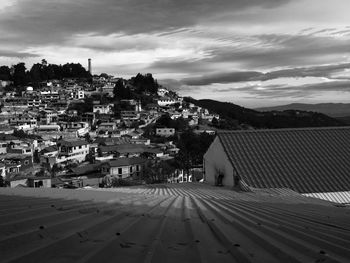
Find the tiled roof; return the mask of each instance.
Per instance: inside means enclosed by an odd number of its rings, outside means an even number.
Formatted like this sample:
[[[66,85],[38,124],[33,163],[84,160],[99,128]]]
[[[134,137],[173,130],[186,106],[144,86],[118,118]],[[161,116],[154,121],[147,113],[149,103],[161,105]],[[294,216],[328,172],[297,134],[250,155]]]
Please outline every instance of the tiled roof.
[[[0,188],[0,209],[1,213],[0,232],[1,262],[136,262],[218,262],[222,263],[243,262],[266,262],[271,263],[286,262],[349,262],[350,254],[350,217],[348,208],[338,207],[328,202],[293,194],[289,196],[285,193],[281,195],[269,191],[258,193],[240,193],[227,189],[195,184],[171,184],[89,190],[31,188]]]
[[[58,151],[58,147],[55,145],[51,146],[49,146],[45,148],[40,152],[42,153],[48,153]]]
[[[108,161],[105,163],[111,167],[119,167],[132,165],[137,164],[141,164],[146,162],[146,159],[142,158],[135,157],[133,158],[120,158]]]
[[[227,154],[229,159],[240,176],[249,186],[259,188],[289,188],[298,192],[303,193],[335,192],[346,191],[350,191],[350,127],[342,127],[338,128],[319,128],[264,130],[223,132],[219,133],[218,136]]]
[[[113,151],[118,152],[122,154],[127,153],[142,153],[147,151],[147,146],[139,144],[117,144],[119,145],[105,146],[100,146],[100,150],[103,152],[109,152]]]
[[[74,174],[79,176],[88,174],[93,173],[97,173],[99,170],[101,164],[99,163],[95,164],[86,164],[76,167],[72,168],[71,170]]]
[[[73,147],[85,145],[90,144],[84,140],[71,140],[65,139],[67,140],[63,140],[59,141],[59,144],[69,147]]]

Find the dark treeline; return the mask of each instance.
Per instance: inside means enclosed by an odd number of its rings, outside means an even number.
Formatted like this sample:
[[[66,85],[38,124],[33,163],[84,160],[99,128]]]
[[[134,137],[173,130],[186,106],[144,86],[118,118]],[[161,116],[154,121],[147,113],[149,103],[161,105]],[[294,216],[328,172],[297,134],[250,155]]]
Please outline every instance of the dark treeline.
[[[92,76],[81,64],[77,63],[67,63],[63,65],[49,64],[44,58],[41,63],[37,63],[33,64],[31,68],[27,70],[25,63],[21,62],[10,67],[8,66],[0,66],[0,80],[10,81],[14,81],[14,86],[21,86],[30,85],[37,86],[41,82],[49,80],[61,80],[64,78],[81,78],[90,79]]]

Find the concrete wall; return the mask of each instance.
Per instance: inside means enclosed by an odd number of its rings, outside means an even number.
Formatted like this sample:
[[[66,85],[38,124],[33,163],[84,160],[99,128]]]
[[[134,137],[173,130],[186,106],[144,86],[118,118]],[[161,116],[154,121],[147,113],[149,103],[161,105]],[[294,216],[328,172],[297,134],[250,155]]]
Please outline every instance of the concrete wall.
[[[27,186],[27,179],[23,179],[21,180],[11,181],[10,183],[10,187],[15,187],[19,185],[23,185]]]
[[[234,170],[230,162],[218,137],[217,136],[204,156],[203,160],[204,162],[204,170],[205,168],[204,180],[210,184],[215,186],[219,173],[222,173],[224,176],[222,182],[224,186],[234,186]]]

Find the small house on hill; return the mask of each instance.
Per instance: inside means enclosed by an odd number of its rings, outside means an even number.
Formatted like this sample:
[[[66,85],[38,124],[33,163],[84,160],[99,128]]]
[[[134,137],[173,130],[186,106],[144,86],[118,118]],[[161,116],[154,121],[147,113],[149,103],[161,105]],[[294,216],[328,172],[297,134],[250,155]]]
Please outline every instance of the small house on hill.
[[[314,128],[292,129],[233,131],[219,133],[204,156],[204,180],[211,184],[230,186],[244,186],[256,188],[288,188],[307,196],[311,196],[341,203],[350,203],[350,127],[339,127],[335,128]]]
[[[118,178],[125,179],[125,178],[140,179],[143,172],[144,165],[146,161],[146,159],[135,157],[133,158],[120,158],[112,160],[109,161],[102,164],[101,165],[101,169],[102,173],[106,175],[106,176]]]

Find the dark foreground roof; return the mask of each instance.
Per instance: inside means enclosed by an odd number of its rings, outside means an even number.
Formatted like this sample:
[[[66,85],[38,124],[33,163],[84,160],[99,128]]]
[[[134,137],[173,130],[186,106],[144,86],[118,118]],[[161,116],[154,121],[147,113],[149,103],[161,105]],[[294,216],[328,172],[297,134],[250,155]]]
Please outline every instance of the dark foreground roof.
[[[264,130],[229,132],[224,132],[217,134],[231,162],[240,176],[249,186],[259,188],[279,188],[284,187],[289,188],[301,193],[335,192],[344,191],[350,191],[350,127],[343,127],[339,128],[317,128],[295,129]]]
[[[285,262],[349,262],[350,254],[350,216],[348,208],[336,207],[333,204],[315,199],[305,198],[287,191],[269,191],[257,193],[240,193],[225,189],[191,184],[174,184],[165,186],[150,186],[95,190],[48,189],[36,189],[21,188],[13,189],[0,189],[0,240],[1,262],[148,262],[266,262],[270,263]]]

